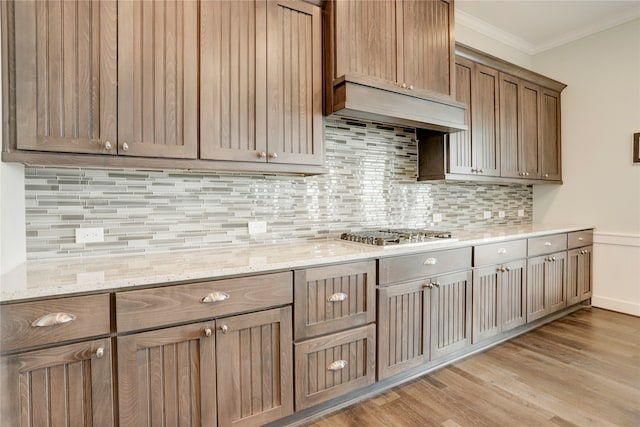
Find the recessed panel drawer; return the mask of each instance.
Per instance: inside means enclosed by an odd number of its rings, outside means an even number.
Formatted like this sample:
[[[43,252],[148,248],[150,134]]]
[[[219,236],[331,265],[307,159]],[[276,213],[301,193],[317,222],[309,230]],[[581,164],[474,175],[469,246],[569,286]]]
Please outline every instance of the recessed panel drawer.
[[[134,291],[116,293],[116,315],[118,332],[143,329],[160,326],[262,309],[292,303],[293,299],[293,284],[291,271],[272,274],[171,286]]]
[[[295,382],[295,409],[299,410],[313,406],[325,401],[359,389],[375,382],[375,356],[376,350],[375,333],[375,325],[369,325],[319,338],[312,339],[295,345]]]
[[[108,294],[63,298],[4,305],[0,307],[0,334],[1,338],[0,351],[4,352],[24,348],[108,334],[110,333],[110,307]]]
[[[465,269],[471,267],[471,247],[453,249],[429,252],[411,255],[400,256],[380,259],[379,264],[379,285],[400,282],[420,278],[432,277],[444,273]]]
[[[579,247],[591,245],[593,242],[593,230],[585,230],[581,231],[568,233],[568,248],[571,249]]]
[[[474,260],[473,265],[478,266],[502,263],[517,259],[526,258],[527,254],[527,242],[524,238],[520,240],[516,240],[478,246],[474,246]]]
[[[567,236],[566,232],[561,234],[557,234],[533,238],[528,238],[528,256],[531,257],[555,252],[565,250],[567,249]]]
[[[294,294],[296,318],[294,324],[294,338],[298,340],[303,338],[330,333],[351,327],[363,325],[375,321],[376,311],[375,289],[376,281],[376,261],[371,261],[334,265],[306,269],[296,271],[294,278],[295,287]]]

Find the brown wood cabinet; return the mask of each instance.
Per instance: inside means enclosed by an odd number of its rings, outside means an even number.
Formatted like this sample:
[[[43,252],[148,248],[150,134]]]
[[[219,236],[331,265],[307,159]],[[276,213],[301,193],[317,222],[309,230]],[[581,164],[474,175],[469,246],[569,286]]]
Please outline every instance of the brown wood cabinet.
[[[589,299],[592,295],[592,275],[593,253],[593,246],[586,246],[581,248],[569,250],[567,254],[567,267],[568,271],[567,278],[567,304],[572,305]]]
[[[560,125],[561,121],[560,102],[560,92],[543,88],[541,90],[540,102],[539,123],[540,128],[539,133],[539,153],[538,153],[540,164],[539,169],[541,178],[545,180],[556,181],[561,181],[562,177],[561,168],[562,164],[561,159],[561,144]]]
[[[567,305],[567,270],[566,266],[567,252],[558,252],[551,254],[529,258],[527,264],[527,322],[534,320],[559,310]]]

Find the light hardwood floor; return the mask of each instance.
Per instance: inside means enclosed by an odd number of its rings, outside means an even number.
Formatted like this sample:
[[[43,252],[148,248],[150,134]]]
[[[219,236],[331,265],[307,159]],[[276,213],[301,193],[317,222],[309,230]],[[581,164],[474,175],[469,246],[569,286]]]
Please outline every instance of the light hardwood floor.
[[[316,420],[307,426],[322,427],[357,426],[361,427],[394,426],[640,426],[640,318],[594,308],[586,308],[510,341],[386,392],[376,397]]]

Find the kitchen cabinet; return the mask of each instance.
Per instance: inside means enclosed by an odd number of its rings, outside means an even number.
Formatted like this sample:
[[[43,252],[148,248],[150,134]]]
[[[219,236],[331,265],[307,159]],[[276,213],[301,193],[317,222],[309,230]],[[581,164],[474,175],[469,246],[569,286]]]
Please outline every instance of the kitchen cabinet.
[[[107,294],[82,297],[60,298],[4,305],[0,309],[0,323],[2,340],[0,348],[0,408],[3,424],[15,426],[66,425],[82,420],[86,424],[101,426],[113,426],[114,416],[111,347],[109,315],[109,300]]]
[[[552,313],[566,306],[567,302],[566,260],[567,258],[566,252],[558,252],[542,256],[529,258],[527,264],[527,322],[531,321]]]
[[[376,327],[375,323],[376,309],[375,287],[376,281],[376,263],[372,260],[296,270],[294,274],[294,296],[295,318],[294,326],[295,346],[295,409],[300,410],[359,389],[375,382],[376,348]]]
[[[541,88],[539,122],[540,128],[539,132],[540,138],[539,143],[540,177],[545,180],[556,181],[561,181],[562,176],[561,169],[561,148],[560,125],[561,121],[560,104],[560,93],[551,89]]]
[[[568,305],[575,304],[589,299],[592,295],[592,276],[593,254],[593,232],[590,230],[574,232],[568,234],[567,273],[567,291]]]
[[[249,2],[201,2],[201,48],[200,52],[201,72],[200,112],[201,116],[201,159],[299,164],[322,164],[324,159],[322,125],[322,39],[321,12],[319,7],[300,1],[263,1]]]

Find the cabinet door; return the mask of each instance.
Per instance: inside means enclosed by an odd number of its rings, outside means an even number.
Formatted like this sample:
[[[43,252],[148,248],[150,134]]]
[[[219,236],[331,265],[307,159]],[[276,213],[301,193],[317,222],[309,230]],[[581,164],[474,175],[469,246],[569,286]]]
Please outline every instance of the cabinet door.
[[[367,1],[354,0],[338,0],[330,3],[328,7],[333,8],[335,38],[334,42],[335,56],[335,68],[331,77],[335,79],[350,74],[355,74],[394,83],[398,82],[398,69],[397,64],[398,48],[397,27],[399,18],[397,1],[393,0]]]
[[[499,111],[499,73],[495,70],[476,63],[472,81],[473,90],[471,107],[472,113],[472,132],[473,164],[478,174],[489,176],[500,176]]]
[[[471,330],[472,272],[470,270],[439,277],[431,291],[431,360],[435,359],[459,350],[471,344]]]
[[[449,147],[449,173],[471,174],[472,164],[472,130],[473,126],[472,103],[472,75],[475,67],[474,63],[463,58],[457,58],[455,66],[456,72],[456,93],[455,91],[456,100],[467,105],[464,113],[465,123],[470,130],[452,133],[448,135]]]
[[[266,2],[259,0],[227,1],[204,1],[200,4],[200,158],[204,159],[266,162],[266,41],[265,36]]]
[[[578,288],[580,296],[580,301],[583,301],[592,297],[592,282],[593,260],[592,256],[593,250],[593,246],[589,246],[582,249],[584,252],[578,261]]]
[[[113,391],[111,369],[111,347],[109,339],[103,339],[0,357],[0,409],[3,425],[27,427],[71,425],[113,426]]]
[[[546,89],[541,89],[540,99],[539,134],[540,138],[539,143],[540,173],[540,178],[547,180],[561,180],[561,157],[560,118],[560,93]]]
[[[483,268],[478,268],[473,271],[473,291],[472,310],[473,314],[472,329],[472,342],[476,343],[482,340],[497,335],[500,331],[502,311],[502,289],[500,282],[502,275],[502,266],[491,265]]]
[[[197,27],[198,19],[197,2],[193,0],[184,1],[174,0],[159,2],[122,0],[118,2],[118,155],[196,159],[198,138],[197,128],[198,124],[198,34]]]
[[[118,338],[118,376],[119,414],[120,426],[135,426],[170,425],[193,426],[207,425],[215,426],[216,421],[215,374],[215,347],[213,334],[214,326],[213,321],[135,334]]]
[[[566,284],[567,270],[566,259],[567,261],[567,256],[566,252],[551,254],[551,261],[548,265],[548,278],[546,282],[545,295],[550,314],[567,306]]]
[[[527,284],[527,320],[528,322],[539,318],[556,311],[566,306],[567,302],[566,291],[566,262],[567,256],[565,251],[552,254],[528,259]]]
[[[452,2],[441,0],[398,1],[402,6],[402,15],[401,28],[402,46],[398,63],[403,73],[399,80],[418,92],[422,90],[430,92],[434,92],[448,96],[452,94],[451,80],[455,65],[454,60],[454,47],[452,34],[454,6]],[[381,27],[374,30],[381,31]]]
[[[321,11],[319,7],[301,1],[275,0],[267,2],[267,135],[268,161],[276,163],[307,164],[322,164],[324,160],[323,124],[322,111],[322,40]]]
[[[540,139],[539,130],[539,125],[540,119],[539,115],[540,95],[541,97],[540,89],[537,85],[521,80],[520,85],[521,96],[520,97],[521,104],[519,122],[520,120],[520,130],[521,132],[519,146],[519,163],[521,170],[525,177],[532,178],[536,178],[540,177],[539,168],[538,148]]]
[[[430,292],[425,290],[425,280],[420,280],[412,282],[380,288],[378,292],[378,319],[377,323],[378,343],[378,379],[387,378],[401,372],[422,364],[429,360],[430,326]]]
[[[500,320],[501,332],[505,332],[526,323],[526,315],[527,309],[526,300],[527,296],[526,283],[526,260],[519,260],[502,265],[505,271],[500,273],[499,281],[499,285],[501,296],[500,304],[501,314]]]
[[[499,106],[500,126],[501,171],[501,176],[506,177],[521,177],[523,172],[521,168],[520,159],[521,157],[519,152],[521,135],[519,118],[521,114],[521,104],[520,100],[521,96],[519,79],[506,74],[500,73],[500,88],[499,92],[500,100]]]
[[[117,73],[116,64],[117,32],[116,5],[115,1],[94,2],[90,1],[18,1],[14,3],[15,19],[15,41],[16,103],[16,137],[18,149],[64,152],[107,154],[116,154],[116,115]]]
[[[292,311],[289,306],[255,313],[224,318],[217,321],[219,327],[216,333],[217,355],[218,400],[219,426],[249,426],[262,425],[291,414],[293,409]]]

